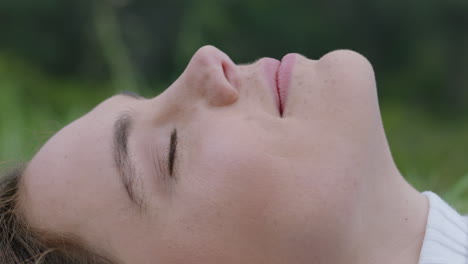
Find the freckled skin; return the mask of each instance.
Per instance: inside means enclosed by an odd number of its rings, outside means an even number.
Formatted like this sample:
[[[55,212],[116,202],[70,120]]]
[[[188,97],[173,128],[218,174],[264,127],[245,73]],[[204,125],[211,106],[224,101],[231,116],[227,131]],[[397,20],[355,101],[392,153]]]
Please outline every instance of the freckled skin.
[[[49,231],[73,233],[105,254],[125,263],[388,263],[415,263],[421,230],[427,208],[425,199],[402,179],[392,159],[381,121],[372,66],[363,56],[350,51],[338,51],[327,54],[319,60],[313,60],[297,55],[283,117],[279,116],[278,109],[263,73],[262,61],[248,65],[236,66],[226,54],[211,46],[205,46],[195,53],[183,74],[162,94],[154,98],[139,100],[122,96],[111,97],[82,117],[61,130],[48,141],[35,156],[28,167],[22,183],[21,208],[32,225]],[[113,165],[111,144],[113,122],[121,111],[130,111],[136,115],[134,127],[128,145],[137,170],[137,186],[147,205],[144,213],[139,212],[129,199]],[[176,181],[157,178],[152,153],[166,163],[170,134],[177,127],[178,147],[175,162]],[[387,243],[393,245],[396,240],[400,246],[388,251]],[[405,216],[405,224],[392,229]],[[399,250],[406,252],[392,257]],[[387,241],[379,241],[385,234]]]

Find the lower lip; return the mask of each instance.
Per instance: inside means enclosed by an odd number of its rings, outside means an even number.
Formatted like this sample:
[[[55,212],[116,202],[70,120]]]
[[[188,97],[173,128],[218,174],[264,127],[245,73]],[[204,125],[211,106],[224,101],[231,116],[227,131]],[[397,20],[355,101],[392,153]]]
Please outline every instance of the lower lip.
[[[280,111],[282,115],[286,106],[287,95],[290,87],[293,69],[296,59],[297,54],[291,53],[286,55],[282,58],[281,63],[277,72],[277,83],[280,105]]]

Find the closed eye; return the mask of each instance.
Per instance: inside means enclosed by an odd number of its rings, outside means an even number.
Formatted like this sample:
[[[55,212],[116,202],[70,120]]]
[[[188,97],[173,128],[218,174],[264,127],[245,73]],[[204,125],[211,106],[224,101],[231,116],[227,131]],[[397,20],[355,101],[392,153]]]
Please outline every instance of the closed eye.
[[[168,158],[168,162],[169,174],[172,178],[176,178],[174,176],[174,165],[176,156],[177,144],[177,131],[178,130],[174,129],[171,134],[170,139],[169,153]]]

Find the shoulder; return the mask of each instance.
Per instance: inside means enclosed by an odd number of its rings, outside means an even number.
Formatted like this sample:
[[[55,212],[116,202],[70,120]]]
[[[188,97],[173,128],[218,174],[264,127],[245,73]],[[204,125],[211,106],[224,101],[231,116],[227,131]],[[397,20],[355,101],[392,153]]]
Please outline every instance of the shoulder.
[[[432,192],[424,192],[423,194],[428,198],[430,206],[427,221],[426,231],[420,256],[419,264],[439,263],[442,264],[468,264],[468,217],[462,216],[436,194]]]

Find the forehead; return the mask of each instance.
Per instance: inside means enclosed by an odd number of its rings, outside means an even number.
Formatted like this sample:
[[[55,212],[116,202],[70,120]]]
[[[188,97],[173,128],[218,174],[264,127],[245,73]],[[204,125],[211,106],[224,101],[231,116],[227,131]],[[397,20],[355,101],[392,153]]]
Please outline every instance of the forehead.
[[[41,168],[48,167],[53,164],[56,164],[58,160],[64,162],[63,166],[74,160],[85,158],[80,155],[82,151],[91,151],[95,154],[98,154],[95,147],[92,145],[99,146],[106,145],[107,140],[111,134],[112,124],[118,112],[118,105],[115,98],[110,98],[100,104],[88,113],[74,121],[60,130],[52,137],[43,146],[32,159],[28,167],[28,171]],[[51,166],[51,168],[57,169],[60,166]]]
[[[55,231],[58,227],[62,227],[64,232],[70,228],[76,229],[82,219],[77,214],[91,215],[108,201],[104,198],[113,199],[122,199],[115,190],[119,189],[118,181],[112,179],[116,174],[112,161],[112,126],[117,116],[122,109],[120,105],[129,99],[114,97],[103,102],[87,114],[68,125],[58,132],[42,147],[29,164],[22,179],[25,213],[35,224],[45,228],[53,227]]]

